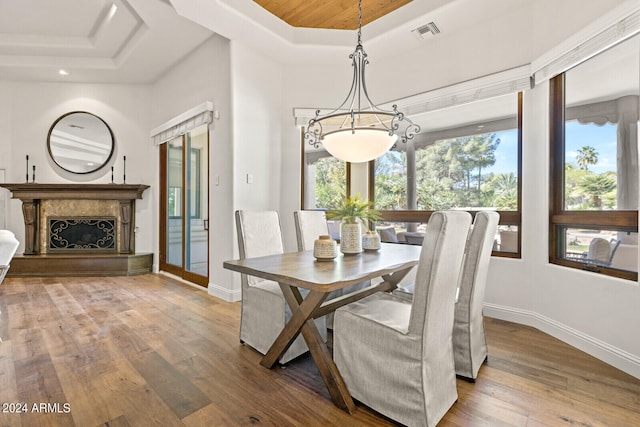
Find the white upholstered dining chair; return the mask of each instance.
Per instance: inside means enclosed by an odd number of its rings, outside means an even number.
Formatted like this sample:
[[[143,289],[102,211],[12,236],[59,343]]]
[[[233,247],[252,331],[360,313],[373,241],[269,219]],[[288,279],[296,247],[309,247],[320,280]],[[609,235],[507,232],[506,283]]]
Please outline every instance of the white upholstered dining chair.
[[[378,293],[338,309],[335,314],[334,333],[334,360],[352,396],[366,405],[394,420],[410,426],[435,426],[457,399],[452,340],[455,295],[464,253],[465,243],[471,221],[470,213],[461,211],[433,212],[427,227],[418,266],[412,302],[388,293]]]
[[[329,229],[325,212],[323,211],[300,210],[294,212],[294,217],[298,246],[298,251],[313,250],[315,240],[321,235],[329,235]],[[327,298],[329,300],[349,293],[370,286],[371,281],[365,281],[338,290],[332,291]],[[333,325],[333,313],[326,315],[326,323],[328,328],[332,329]]]
[[[10,263],[19,245],[19,241],[15,237],[12,231],[6,230],[0,230],[0,284],[2,283],[10,267]]]
[[[290,308],[286,302],[277,282],[242,274],[241,278],[242,292],[242,302],[240,332],[240,340],[263,354],[267,352],[291,316]],[[240,210],[235,212],[236,218],[236,227],[240,259],[284,253],[284,249],[279,214],[275,211],[246,211]],[[308,347],[300,335],[280,358],[280,363],[284,364],[306,352]],[[326,340],[326,325],[324,317],[315,320],[321,334]],[[306,294],[305,290],[301,290],[302,295]]]
[[[303,210],[294,211],[294,220],[296,232],[298,251],[313,250],[315,240],[321,235],[330,235],[326,215],[324,211]]]
[[[476,213],[471,232],[467,241],[464,261],[458,287],[458,298],[455,305],[455,311],[453,333],[453,345],[456,374],[470,381],[475,381],[480,367],[486,359],[488,354],[485,336],[482,312],[489,265],[500,215],[492,211],[481,211]]]

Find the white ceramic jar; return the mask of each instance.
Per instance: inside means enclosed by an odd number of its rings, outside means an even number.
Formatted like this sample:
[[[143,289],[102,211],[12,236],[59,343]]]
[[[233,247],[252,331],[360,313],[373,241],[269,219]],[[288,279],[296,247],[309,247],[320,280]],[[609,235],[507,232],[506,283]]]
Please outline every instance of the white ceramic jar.
[[[337,256],[338,252],[337,245],[336,241],[332,239],[329,235],[321,235],[318,239],[314,241],[314,245],[313,254],[315,258],[319,261],[329,261],[333,259]]]
[[[379,234],[375,231],[367,231],[362,237],[362,246],[365,251],[375,251],[380,249],[381,243]]]
[[[362,229],[360,223],[349,223],[341,222],[340,251],[344,254],[350,255],[351,254],[358,254],[363,251],[362,244]]]

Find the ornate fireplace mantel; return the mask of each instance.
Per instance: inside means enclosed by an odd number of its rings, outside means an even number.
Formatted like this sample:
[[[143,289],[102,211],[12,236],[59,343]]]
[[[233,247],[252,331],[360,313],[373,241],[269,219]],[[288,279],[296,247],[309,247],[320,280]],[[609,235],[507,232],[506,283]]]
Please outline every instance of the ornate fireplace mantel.
[[[71,204],[75,201],[110,201],[117,204],[119,221],[119,230],[117,254],[133,254],[135,250],[135,199],[142,199],[142,194],[150,186],[141,184],[100,184],[58,183],[54,184],[24,183],[19,184],[9,183],[4,183],[0,186],[12,192],[12,198],[21,200],[25,226],[25,242],[24,255],[39,255],[47,250],[42,248],[40,243],[43,226],[43,206],[47,203],[54,203]]]

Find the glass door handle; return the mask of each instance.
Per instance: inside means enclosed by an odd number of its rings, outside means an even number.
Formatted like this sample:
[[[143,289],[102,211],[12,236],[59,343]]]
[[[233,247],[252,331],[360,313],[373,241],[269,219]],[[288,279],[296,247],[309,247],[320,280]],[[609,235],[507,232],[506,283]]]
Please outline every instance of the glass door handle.
[[[209,221],[210,220],[206,219],[204,221],[203,219],[204,228],[205,230],[209,230]]]

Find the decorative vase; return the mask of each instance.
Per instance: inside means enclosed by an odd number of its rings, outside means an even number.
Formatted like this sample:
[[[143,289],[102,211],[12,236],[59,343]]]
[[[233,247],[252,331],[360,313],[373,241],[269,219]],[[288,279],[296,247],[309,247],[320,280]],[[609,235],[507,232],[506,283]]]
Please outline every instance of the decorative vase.
[[[367,231],[362,237],[362,246],[365,251],[375,251],[379,250],[381,246],[380,243],[381,242],[380,237],[378,233],[374,231]]]
[[[315,258],[319,261],[329,261],[334,259],[337,255],[337,245],[336,241],[332,239],[329,235],[321,235],[318,239],[314,241],[314,245],[313,254]]]
[[[341,225],[340,249],[343,254],[358,254],[362,252],[362,231],[360,223],[348,223],[342,222]]]

